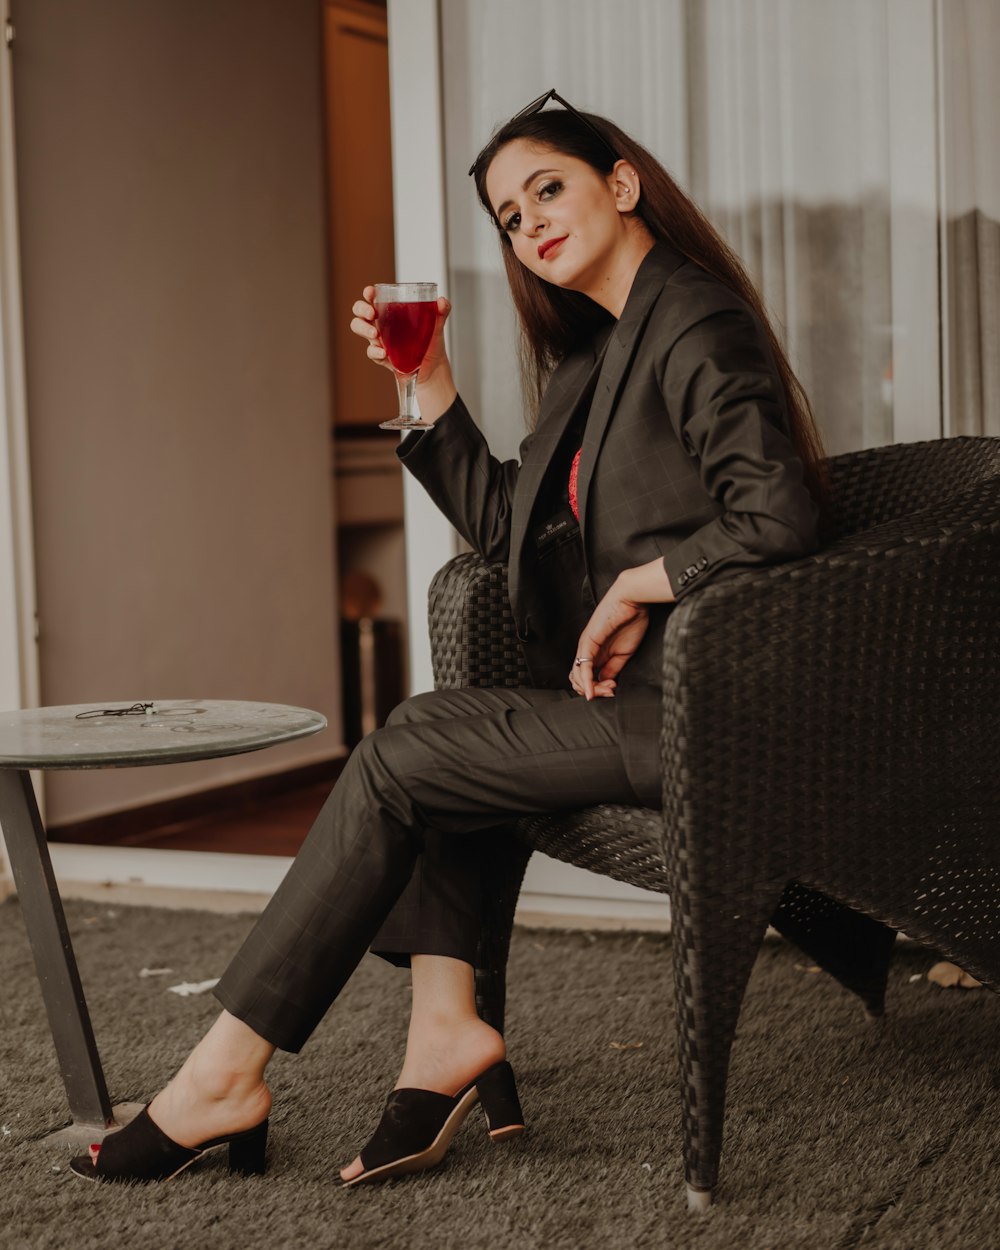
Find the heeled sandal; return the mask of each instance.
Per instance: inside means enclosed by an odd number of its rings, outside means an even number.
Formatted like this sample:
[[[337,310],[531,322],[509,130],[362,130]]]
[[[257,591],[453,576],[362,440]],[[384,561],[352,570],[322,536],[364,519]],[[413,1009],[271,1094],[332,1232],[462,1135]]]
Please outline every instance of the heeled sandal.
[[[166,1181],[183,1171],[207,1153],[224,1146],[229,1147],[229,1172],[246,1176],[265,1173],[268,1119],[247,1130],[211,1139],[191,1148],[178,1144],[162,1131],[149,1116],[147,1103],[136,1117],[122,1128],[109,1134],[100,1145],[96,1163],[89,1155],[72,1158],[69,1166],[75,1174],[91,1181]]]
[[[365,1171],[343,1183],[343,1187],[423,1171],[439,1163],[465,1119],[477,1102],[482,1105],[490,1138],[495,1141],[505,1140],[524,1132],[524,1121],[510,1064],[505,1060],[492,1065],[451,1097],[434,1091],[406,1087],[391,1091],[375,1133],[359,1155]]]

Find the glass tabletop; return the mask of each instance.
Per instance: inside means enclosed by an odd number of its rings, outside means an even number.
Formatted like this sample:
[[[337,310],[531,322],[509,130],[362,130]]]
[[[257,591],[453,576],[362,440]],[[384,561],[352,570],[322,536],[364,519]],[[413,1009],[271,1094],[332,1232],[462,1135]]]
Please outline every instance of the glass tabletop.
[[[127,703],[83,704],[0,712],[0,768],[75,769],[136,766],[199,760],[244,753],[313,734],[327,727],[326,718],[315,711],[281,704],[209,700],[155,700],[138,713],[120,714],[131,706]]]

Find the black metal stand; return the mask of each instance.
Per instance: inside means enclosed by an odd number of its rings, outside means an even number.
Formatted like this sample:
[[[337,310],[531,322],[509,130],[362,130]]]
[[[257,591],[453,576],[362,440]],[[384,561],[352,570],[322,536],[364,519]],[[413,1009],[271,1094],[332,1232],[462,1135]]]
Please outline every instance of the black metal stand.
[[[102,1130],[115,1123],[103,1072],[43,828],[28,770],[0,769],[0,821],[43,996],[73,1122]]]

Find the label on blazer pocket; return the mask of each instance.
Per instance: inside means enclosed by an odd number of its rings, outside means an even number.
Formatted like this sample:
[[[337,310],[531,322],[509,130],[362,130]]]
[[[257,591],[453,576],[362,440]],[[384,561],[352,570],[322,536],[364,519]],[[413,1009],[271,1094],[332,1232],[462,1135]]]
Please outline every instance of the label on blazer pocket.
[[[539,557],[543,557],[567,542],[579,537],[579,525],[568,504],[555,513],[534,531],[533,536]]]

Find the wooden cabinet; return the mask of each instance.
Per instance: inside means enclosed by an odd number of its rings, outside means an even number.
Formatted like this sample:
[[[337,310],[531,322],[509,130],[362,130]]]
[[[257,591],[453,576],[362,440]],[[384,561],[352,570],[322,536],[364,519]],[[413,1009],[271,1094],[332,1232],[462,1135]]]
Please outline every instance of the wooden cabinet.
[[[368,361],[362,341],[350,331],[351,308],[366,284],[395,281],[393,230],[393,189],[389,99],[388,30],[384,4],[328,0],[324,7],[325,115],[328,231],[330,254],[330,315],[333,421],[335,426],[372,426],[397,412],[396,388],[391,374]]]
[[[368,629],[377,628],[379,645],[370,654],[358,643],[359,622],[345,618],[342,680],[345,692],[345,725],[356,721],[361,702],[377,708],[361,719],[367,733],[386,711],[384,703],[390,692],[405,693],[406,560],[404,536],[402,466],[394,453],[400,436],[376,426],[398,412],[395,382],[389,372],[368,361],[363,342],[349,330],[352,306],[368,283],[396,280],[393,237],[393,181],[390,130],[388,31],[385,3],[376,0],[326,0],[323,9],[328,238],[329,238],[330,360],[332,397],[332,515],[341,593],[338,597],[345,617],[351,615],[342,590],[353,576],[362,575],[377,585],[381,620],[366,620]],[[366,688],[374,684],[381,698],[362,698]],[[357,684],[362,670],[369,674],[360,687]],[[363,631],[360,643],[372,642]]]
[[[334,440],[334,479],[335,523],[341,527],[355,527],[369,525],[403,524],[403,501],[402,466],[395,452],[399,437],[391,431],[376,430],[372,433],[352,431],[350,437],[338,435]]]

